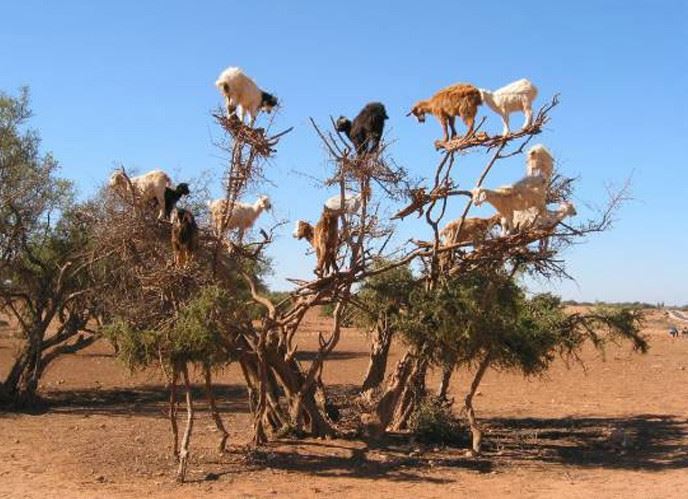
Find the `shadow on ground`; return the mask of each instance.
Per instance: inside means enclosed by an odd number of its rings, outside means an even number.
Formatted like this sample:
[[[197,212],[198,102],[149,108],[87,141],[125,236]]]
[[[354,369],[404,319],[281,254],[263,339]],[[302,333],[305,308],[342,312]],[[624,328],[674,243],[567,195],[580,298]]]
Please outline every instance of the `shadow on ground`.
[[[346,351],[333,351],[327,357],[328,361],[337,360],[348,360],[358,358],[367,357],[370,355],[366,352]],[[295,353],[295,358],[299,361],[313,361],[317,357],[318,353],[317,351],[299,351]]]
[[[642,414],[634,416],[613,418],[603,417],[529,418],[495,418],[483,421],[488,432],[485,439],[488,455],[494,454],[501,460],[529,461],[535,463],[555,463],[589,468],[596,467],[615,469],[657,471],[688,468],[688,423],[686,419],[671,415]]]
[[[63,390],[43,393],[41,398],[34,406],[20,412],[27,414],[40,415],[48,412],[74,414],[104,415],[108,416],[131,415],[159,415],[167,411],[169,396],[169,389],[163,385],[152,385],[148,386],[126,389],[113,388],[109,389]],[[242,385],[222,384],[214,384],[213,388],[218,408],[221,413],[248,412],[246,388]],[[201,387],[193,386],[192,393],[198,410],[206,410],[206,393]],[[179,392],[180,405],[183,409],[184,391],[180,387]]]

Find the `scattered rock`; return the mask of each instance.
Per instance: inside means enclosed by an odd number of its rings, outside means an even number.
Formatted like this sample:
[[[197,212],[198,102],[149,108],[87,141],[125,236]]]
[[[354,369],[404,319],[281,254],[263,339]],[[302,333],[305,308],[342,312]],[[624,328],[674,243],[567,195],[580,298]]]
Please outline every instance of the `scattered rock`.
[[[96,481],[100,483],[105,483],[107,480],[105,476],[101,475],[100,475],[96,477]]]
[[[219,479],[220,477],[220,475],[216,473],[210,472],[205,475],[204,480],[209,481],[215,481]]]

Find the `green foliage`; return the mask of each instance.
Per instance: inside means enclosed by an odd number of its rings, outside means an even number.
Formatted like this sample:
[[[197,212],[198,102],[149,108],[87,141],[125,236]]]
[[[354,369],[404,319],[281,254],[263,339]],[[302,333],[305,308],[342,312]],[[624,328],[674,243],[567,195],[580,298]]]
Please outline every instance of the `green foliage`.
[[[401,315],[397,325],[404,338],[437,365],[473,363],[489,355],[493,367],[518,370],[525,375],[536,375],[546,370],[557,355],[574,357],[587,339],[597,347],[602,349],[608,340],[629,339],[636,350],[645,351],[648,345],[639,332],[641,313],[630,309],[599,309],[587,314],[568,314],[559,298],[549,294],[542,294],[528,298],[512,278],[498,272],[475,271],[463,274],[435,290],[417,289],[412,293],[408,313]]]
[[[137,330],[133,328],[123,320],[117,319],[103,328],[102,332],[104,337],[108,338],[112,344],[116,345],[119,359],[130,369],[133,370],[146,367],[153,363],[158,357],[161,340],[160,334],[150,330]]]
[[[22,90],[16,98],[0,92],[0,265],[9,263],[20,256],[25,244],[41,245],[46,231],[50,228],[51,214],[55,212],[59,213],[68,207],[72,200],[72,188],[70,182],[54,176],[58,167],[56,160],[49,154],[41,154],[40,149],[40,139],[37,132],[24,128],[31,115],[27,88]]]
[[[393,320],[409,307],[412,292],[419,286],[410,269],[406,264],[372,276],[366,279],[356,294],[357,300],[364,309],[357,312],[354,318],[355,324],[364,327],[373,325],[377,320],[384,317]],[[378,259],[371,269],[376,270],[394,263],[388,260]]]
[[[227,346],[232,343],[230,337],[232,322],[242,320],[242,303],[237,301],[236,296],[216,286],[209,286],[202,289],[198,296],[192,300],[179,312],[178,317],[169,333],[170,351],[173,359],[177,359],[210,364],[220,363],[227,360]]]
[[[146,367],[160,360],[167,364],[178,362],[195,362],[210,365],[220,365],[230,360],[234,350],[234,339],[240,328],[249,322],[249,310],[234,296],[218,286],[208,286],[201,289],[198,295],[181,309],[172,323],[167,326],[154,329],[143,328],[137,329],[121,318],[115,320],[104,328],[104,334],[119,350],[118,357],[131,369]]]
[[[417,405],[414,411],[410,416],[408,425],[410,430],[419,441],[428,444],[453,445],[461,445],[466,437],[466,433],[458,420],[453,414],[450,407],[445,402],[433,397],[426,397],[421,403]]]

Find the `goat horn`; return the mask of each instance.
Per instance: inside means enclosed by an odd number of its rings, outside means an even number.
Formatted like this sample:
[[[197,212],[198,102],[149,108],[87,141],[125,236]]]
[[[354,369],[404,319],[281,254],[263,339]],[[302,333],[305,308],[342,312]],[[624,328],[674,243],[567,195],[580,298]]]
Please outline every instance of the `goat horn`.
[[[412,115],[413,113],[413,111],[410,111],[404,116],[408,117]]]

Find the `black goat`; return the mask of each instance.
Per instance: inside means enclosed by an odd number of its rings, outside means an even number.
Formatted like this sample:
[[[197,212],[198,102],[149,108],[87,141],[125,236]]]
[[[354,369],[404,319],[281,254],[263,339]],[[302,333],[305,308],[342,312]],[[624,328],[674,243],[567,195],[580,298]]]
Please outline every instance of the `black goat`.
[[[165,220],[169,220],[172,212],[176,204],[182,196],[189,195],[190,191],[187,183],[179,183],[174,190],[168,187],[165,188],[164,196],[165,206]]]
[[[335,129],[339,132],[345,133],[354,145],[359,156],[372,152],[377,151],[383,133],[385,122],[388,117],[384,105],[378,102],[368,103],[354,119],[353,122],[343,116],[338,117]]]
[[[172,247],[175,265],[179,267],[184,267],[191,259],[196,248],[198,235],[198,228],[193,215],[189,210],[176,208],[172,217],[171,243]]]

